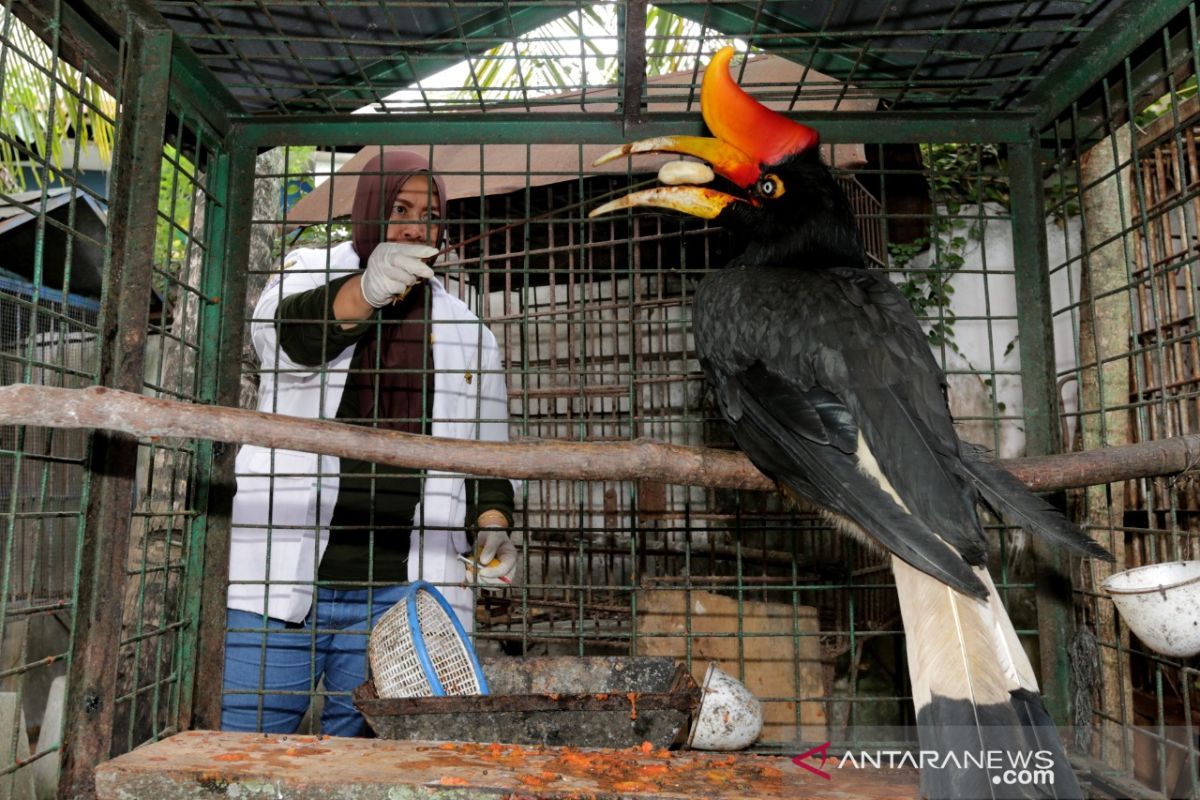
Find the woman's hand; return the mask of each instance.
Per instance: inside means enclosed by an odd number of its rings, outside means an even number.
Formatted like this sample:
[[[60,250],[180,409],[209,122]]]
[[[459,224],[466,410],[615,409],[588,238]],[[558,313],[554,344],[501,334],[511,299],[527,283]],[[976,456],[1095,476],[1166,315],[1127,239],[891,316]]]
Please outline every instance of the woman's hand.
[[[380,242],[371,253],[361,279],[361,290],[363,298],[372,308],[379,308],[404,296],[419,280],[426,280],[433,277],[434,271],[422,261],[438,254],[438,249],[425,245],[408,243]]]
[[[479,536],[475,541],[475,560],[467,560],[467,571],[469,579],[474,579],[474,573],[479,572],[479,582],[490,587],[510,587],[516,576],[517,568],[517,548],[509,537],[509,531],[501,527],[480,527]]]

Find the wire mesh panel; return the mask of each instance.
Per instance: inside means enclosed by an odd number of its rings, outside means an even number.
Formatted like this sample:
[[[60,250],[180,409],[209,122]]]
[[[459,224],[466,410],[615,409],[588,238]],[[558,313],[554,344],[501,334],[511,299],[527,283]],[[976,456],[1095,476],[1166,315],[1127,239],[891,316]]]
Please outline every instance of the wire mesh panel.
[[[733,446],[696,362],[690,309],[697,280],[743,248],[735,233],[665,215],[629,214],[591,222],[587,210],[654,177],[661,160],[593,168],[593,160],[630,131],[696,119],[703,60],[724,43],[736,45],[735,80],[757,98],[829,132],[823,152],[853,204],[870,260],[902,288],[946,373],[958,432],[1004,457],[1156,440],[1196,432],[1199,353],[1195,340],[1197,26],[1194,4],[1097,2],[709,2],[269,4],[159,0],[134,30],[174,64],[176,82],[138,94],[123,109],[165,129],[160,184],[130,209],[156,207],[152,257],[135,232],[105,233],[106,188],[88,177],[80,145],[51,153],[71,132],[111,130],[116,107],[88,59],[100,38],[73,12],[51,19],[20,6],[47,51],[7,12],[2,18],[0,151],[31,169],[4,178],[0,226],[6,256],[27,241],[32,256],[0,275],[0,356],[5,381],[81,387],[104,379],[107,328],[95,302],[151,285],[127,350],[143,392],[172,400],[212,402],[217,365],[246,304],[242,405],[292,413],[278,387],[311,380],[323,417],[433,434],[449,423],[542,440]],[[660,653],[688,661],[699,678],[710,659],[744,680],[767,704],[762,750],[794,753],[798,742],[911,743],[912,711],[892,576],[885,559],[832,531],[822,517],[770,495],[639,481],[521,481],[510,513],[522,580],[503,587],[468,586],[478,648],[517,654]],[[310,493],[329,526],[300,523],[272,506],[252,525],[234,509],[231,593],[322,597],[324,588],[364,589],[369,620],[394,584],[414,571],[461,598],[462,582],[424,546],[432,537],[473,538],[485,482],[278,450],[243,450],[237,468],[279,490]],[[993,521],[992,574],[1057,709],[1071,684],[1077,746],[1165,795],[1196,794],[1195,664],[1155,654],[1128,632],[1099,588],[1105,568],[1073,569],[1075,605],[1064,611],[1014,534]],[[194,650],[200,593],[220,595],[224,575],[202,572],[214,449],[209,442],[148,439],[138,443],[133,488],[108,505],[133,507],[120,616],[113,752],[171,733],[183,718],[201,658]],[[26,716],[0,709],[0,781],[22,778],[26,738],[37,730],[33,685],[54,675],[65,649],[36,653],[26,630],[68,620],[79,600],[73,574],[103,549],[81,523],[93,482],[119,494],[119,484],[83,468],[96,439],[18,427],[2,432],[0,478],[6,529],[0,541],[0,695]],[[306,273],[317,288],[359,270],[351,249],[355,185],[384,179],[364,166],[382,141],[404,141],[446,181],[439,227],[438,283],[413,310],[392,302],[368,328],[377,350],[309,377],[345,347],[332,295],[304,306],[303,318],[278,318],[286,284]],[[1196,557],[1197,489],[1189,476],[1092,487],[1069,498],[1074,512],[1126,567]],[[321,684],[316,654],[324,623],[293,610],[230,622],[228,633],[267,636],[277,621],[310,670],[297,686],[279,692],[294,709],[346,701],[351,687]],[[240,263],[246,220],[225,220],[225,181],[256,188],[247,297],[221,298],[222,263]],[[262,154],[254,174],[222,175],[226,145],[212,120],[235,121],[238,158],[283,142],[310,142]],[[437,404],[448,379],[463,397],[496,392],[500,407],[448,420]],[[318,330],[320,358],[297,359],[270,336],[290,324]],[[301,571],[273,572],[277,555],[326,547],[320,528],[329,528],[340,558],[304,557]],[[433,525],[429,487],[464,498],[462,519]],[[247,578],[237,537],[264,542],[268,574]],[[416,401],[385,413],[371,387],[407,382]],[[368,495],[366,517],[345,517],[326,489]],[[408,356],[382,354],[387,326],[415,330]],[[7,112],[29,85],[46,86],[34,116]],[[260,685],[239,694],[261,724],[271,695]],[[102,286],[105,243],[120,257],[121,286]],[[400,524],[380,524],[399,485],[408,496]],[[446,336],[477,360],[446,366]],[[1052,321],[1037,309],[1044,277],[1055,300]],[[434,301],[460,315],[433,333]],[[45,761],[58,742],[28,748]]]
[[[889,566],[879,555],[851,542],[810,511],[786,507],[774,496],[638,481],[527,480],[518,493],[515,520],[523,571],[519,587],[477,590],[476,646],[516,654],[667,654],[690,662],[701,677],[710,658],[744,678],[766,703],[768,726],[760,747],[785,751],[816,736],[847,742],[873,741],[911,720],[898,611]],[[641,170],[618,176],[590,167],[602,145],[408,145],[444,177],[449,197],[444,252],[434,267],[437,277],[496,337],[506,384],[510,435],[556,441],[627,442],[638,439],[723,448],[734,446],[703,381],[691,336],[690,304],[696,280],[727,262],[743,246],[734,233],[671,215],[635,215],[588,221],[586,211],[652,176]],[[934,142],[923,146],[840,145],[827,153],[856,210],[871,260],[888,270],[913,302],[954,385],[954,409],[965,437],[1008,456],[1024,453],[1011,226],[1003,153],[994,147]],[[289,231],[272,260],[256,267],[250,283],[272,287],[290,270],[321,272],[352,236],[351,202],[357,182],[374,178],[363,166],[382,149],[373,145],[354,153],[288,147],[284,169],[260,168],[258,179],[317,189],[257,225]],[[1000,535],[996,575],[1024,636],[1037,626],[1031,574],[1024,561],[1010,573],[1008,539]],[[309,367],[263,367],[251,360],[246,379],[264,381]],[[275,320],[254,316],[248,335]],[[317,574],[307,578],[318,588],[334,584]],[[282,527],[266,530],[269,541],[287,534]],[[315,677],[309,693],[327,698]],[[387,552],[377,537],[376,559]]]
[[[177,731],[181,684],[190,667],[181,659],[195,660],[193,602],[186,593],[198,590],[196,547],[202,547],[205,528],[204,508],[197,506],[197,483],[209,473],[211,453],[191,440],[151,439],[140,444],[123,611],[123,621],[114,728],[114,748],[118,753]],[[145,394],[189,402],[203,402],[205,381],[211,381],[220,322],[210,309],[221,300],[211,294],[211,274],[215,268],[206,211],[222,200],[210,187],[222,144],[194,109],[172,103],[162,160],[153,259],[144,264],[153,285],[145,354]]]
[[[623,28],[634,13],[623,2],[506,4],[394,2],[375,8],[302,2],[289,5],[286,11],[236,4],[170,0],[157,4],[167,19],[247,111],[270,113],[348,112],[366,105],[389,112],[457,109],[567,107],[596,110],[612,101],[593,90],[620,82]],[[914,8],[881,2],[830,3],[666,2],[640,7],[646,31],[643,67],[649,76],[674,72],[694,54],[723,37],[738,37],[820,73],[801,85],[751,84],[751,88],[776,92],[794,102],[831,99],[840,109],[856,97],[889,97],[898,109],[1004,110],[1065,60],[1071,49],[1115,10],[1119,3],[1054,2],[1033,13],[1025,3],[946,2]],[[671,96],[691,109],[697,100],[698,71],[674,81]]]
[[[106,192],[104,176],[95,169],[112,138],[71,136],[86,126],[111,133],[116,107],[93,63],[66,60],[59,37],[40,38],[50,20],[34,14],[20,19],[8,8],[0,13],[0,94],[4,109],[0,143],[7,167],[0,180],[0,382],[76,388],[95,383],[98,368],[97,327],[106,232]],[[84,508],[92,481],[85,467],[90,441],[84,432],[6,425],[0,432],[0,686],[0,796],[30,796],[35,783],[41,792],[53,787],[60,743],[66,666],[71,655],[76,575]]]
[[[209,173],[218,152],[219,139],[184,100],[173,101],[163,150],[162,184],[143,191],[141,199],[158,208],[157,243],[151,225],[144,252],[133,250],[127,260],[110,258],[113,242],[127,233],[125,208],[110,209],[111,152],[118,123],[117,53],[87,44],[93,32],[72,15],[46,17],[39,9],[3,13],[0,65],[5,113],[0,137],[7,165],[0,202],[2,364],[3,382],[79,389],[102,381],[105,330],[112,330],[113,298],[146,297],[147,329],[122,339],[117,362],[146,364],[137,381],[150,394],[197,402],[213,368],[219,318],[211,314],[211,246],[202,211],[217,198],[208,189]],[[89,432],[16,426],[4,429],[0,478],[5,526],[0,542],[0,639],[0,691],[6,704],[0,711],[0,794],[54,791],[68,718],[66,672],[80,657],[77,645],[101,626],[76,625],[82,595],[93,609],[100,593],[100,618],[114,622],[114,644],[98,658],[114,691],[96,699],[111,730],[86,732],[120,752],[177,729],[181,685],[195,670],[180,658],[195,638],[195,603],[185,603],[195,541],[203,542],[203,521],[194,504],[198,477],[207,469],[211,451],[197,459],[195,442],[147,441],[121,469],[133,472],[123,504],[133,508],[132,536],[104,528],[106,517],[91,514],[97,488],[122,476],[95,472],[94,438]],[[129,579],[93,587],[95,565],[126,540],[130,548],[118,557]],[[142,114],[141,101],[125,94],[126,112]]]
[[[1196,175],[1196,20],[1194,3],[1169,26],[1155,33],[1136,57],[1127,58],[1099,84],[1090,88],[1042,135],[1048,149],[1048,205],[1063,235],[1051,249],[1058,321],[1069,319],[1079,337],[1057,355],[1063,400],[1062,438],[1067,449],[1085,450],[1196,433],[1197,372],[1195,314],[1197,234]],[[1080,659],[1075,696],[1078,744],[1118,771],[1171,798],[1196,795],[1198,677],[1193,660],[1158,654],[1132,634],[1099,587],[1112,571],[1198,557],[1194,479],[1186,474],[1176,478],[1146,479],[1089,488],[1073,499],[1094,536],[1111,548],[1118,560],[1112,570],[1096,563],[1080,577],[1072,652]]]

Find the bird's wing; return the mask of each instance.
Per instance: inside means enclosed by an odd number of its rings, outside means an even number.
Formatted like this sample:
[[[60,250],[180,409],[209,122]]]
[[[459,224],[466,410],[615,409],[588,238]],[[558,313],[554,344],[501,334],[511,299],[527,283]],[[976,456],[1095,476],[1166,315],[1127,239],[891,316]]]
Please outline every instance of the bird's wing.
[[[797,494],[852,521],[899,558],[967,593],[983,597],[983,589],[967,565],[984,563],[987,549],[974,506],[975,491],[964,476],[936,362],[903,297],[885,279],[859,269],[810,272],[738,268],[714,274],[703,283],[696,299],[697,348],[739,445],[759,467]],[[735,306],[759,309],[752,320],[727,311]]]
[[[1040,535],[1049,541],[1075,551],[1081,556],[1114,561],[1114,556],[1069,520],[1056,508],[1032,492],[1011,473],[990,459],[984,448],[963,442],[963,463],[985,504],[1007,523]]]

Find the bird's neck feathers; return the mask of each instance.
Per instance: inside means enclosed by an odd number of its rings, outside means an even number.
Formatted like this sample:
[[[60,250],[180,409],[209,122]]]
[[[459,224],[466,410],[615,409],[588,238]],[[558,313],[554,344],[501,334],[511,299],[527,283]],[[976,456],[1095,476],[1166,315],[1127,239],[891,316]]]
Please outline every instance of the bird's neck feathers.
[[[836,267],[866,267],[864,247],[854,213],[847,198],[830,171],[816,151],[796,156],[773,170],[784,180],[785,195],[776,200],[763,200],[761,206],[755,209],[740,203],[730,207],[737,218],[730,220],[733,227],[740,228],[748,237],[747,249],[733,261],[733,265],[771,265],[791,269],[826,269]]]

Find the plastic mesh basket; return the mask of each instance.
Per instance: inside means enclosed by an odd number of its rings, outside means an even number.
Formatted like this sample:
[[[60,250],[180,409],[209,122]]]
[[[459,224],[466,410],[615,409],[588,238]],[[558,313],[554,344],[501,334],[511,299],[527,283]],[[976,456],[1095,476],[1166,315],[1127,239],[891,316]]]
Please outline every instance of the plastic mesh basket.
[[[409,585],[400,601],[383,615],[372,631],[368,645],[368,653],[377,695],[384,698],[488,694],[487,684],[470,641],[448,602],[435,587],[422,580]]]

